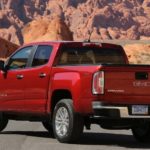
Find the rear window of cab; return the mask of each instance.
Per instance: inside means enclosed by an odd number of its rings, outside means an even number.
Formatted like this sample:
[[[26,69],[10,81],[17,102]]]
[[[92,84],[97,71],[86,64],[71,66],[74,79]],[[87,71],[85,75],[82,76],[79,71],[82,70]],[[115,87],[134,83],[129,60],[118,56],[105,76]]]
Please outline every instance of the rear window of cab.
[[[126,63],[124,57],[124,55],[121,49],[108,48],[86,47],[66,47],[61,49],[61,53],[58,60],[58,65],[84,65],[89,64],[93,65],[102,64],[124,64]]]

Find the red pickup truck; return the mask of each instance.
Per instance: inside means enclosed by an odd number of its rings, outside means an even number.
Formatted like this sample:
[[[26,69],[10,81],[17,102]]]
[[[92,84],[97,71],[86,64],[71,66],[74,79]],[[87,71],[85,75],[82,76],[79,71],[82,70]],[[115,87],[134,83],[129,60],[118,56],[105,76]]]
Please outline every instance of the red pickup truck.
[[[97,124],[106,129],[132,129],[133,134],[136,139],[142,142],[148,141],[150,136],[150,66],[138,65],[129,65],[127,57],[122,47],[120,46],[106,43],[74,42],[40,42],[38,43],[32,43],[24,46],[11,55],[7,62],[0,61],[0,130],[2,131],[6,126],[9,120],[18,120],[41,121],[46,129],[51,133],[53,132],[55,137],[61,142],[73,142],[77,140],[81,134],[84,126],[89,130],[91,124]]]

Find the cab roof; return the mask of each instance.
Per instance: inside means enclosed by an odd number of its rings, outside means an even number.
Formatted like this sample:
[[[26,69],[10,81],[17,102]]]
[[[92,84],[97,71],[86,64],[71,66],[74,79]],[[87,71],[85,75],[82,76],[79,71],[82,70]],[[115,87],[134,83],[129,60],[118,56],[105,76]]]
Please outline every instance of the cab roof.
[[[55,45],[59,45],[57,46],[63,45],[61,46],[65,45],[68,46],[66,45],[71,46],[84,46],[88,45],[86,46],[91,45],[91,46],[93,45],[108,48],[122,48],[122,46],[120,45],[109,43],[100,42],[96,42],[90,41],[92,42],[84,41],[47,41],[45,42],[34,42],[23,45],[24,48],[24,46],[37,45],[47,45],[45,44],[51,45],[49,44]]]

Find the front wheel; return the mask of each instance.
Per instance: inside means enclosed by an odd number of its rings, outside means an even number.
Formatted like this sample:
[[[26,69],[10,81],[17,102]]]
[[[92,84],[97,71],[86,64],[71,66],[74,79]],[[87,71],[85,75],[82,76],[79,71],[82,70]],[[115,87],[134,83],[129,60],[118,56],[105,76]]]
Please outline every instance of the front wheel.
[[[75,113],[73,109],[73,101],[69,99],[62,99],[56,104],[53,115],[53,129],[55,137],[59,140],[57,141],[59,141],[63,143],[67,143],[74,142],[78,139],[83,131],[83,126],[84,126],[83,122],[83,118],[78,114]]]
[[[150,140],[150,123],[142,122],[144,123],[141,123],[137,126],[132,128],[132,131],[133,135],[137,141],[142,142],[149,142]]]

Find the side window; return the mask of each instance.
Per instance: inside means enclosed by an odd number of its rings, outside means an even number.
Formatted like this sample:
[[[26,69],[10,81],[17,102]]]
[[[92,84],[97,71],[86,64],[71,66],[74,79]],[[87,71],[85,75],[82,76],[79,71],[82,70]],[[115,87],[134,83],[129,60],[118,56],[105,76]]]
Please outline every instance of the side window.
[[[16,53],[10,58],[8,63],[8,67],[10,70],[17,69],[21,69],[26,67],[27,66],[28,58],[29,58],[31,53],[33,49],[33,47],[31,46],[27,47],[26,47],[22,49]]]
[[[50,55],[52,51],[52,48],[54,47],[46,45],[40,45],[42,46],[38,46],[38,47],[35,54],[32,64],[33,68],[35,66],[40,66],[46,64],[49,60]]]

